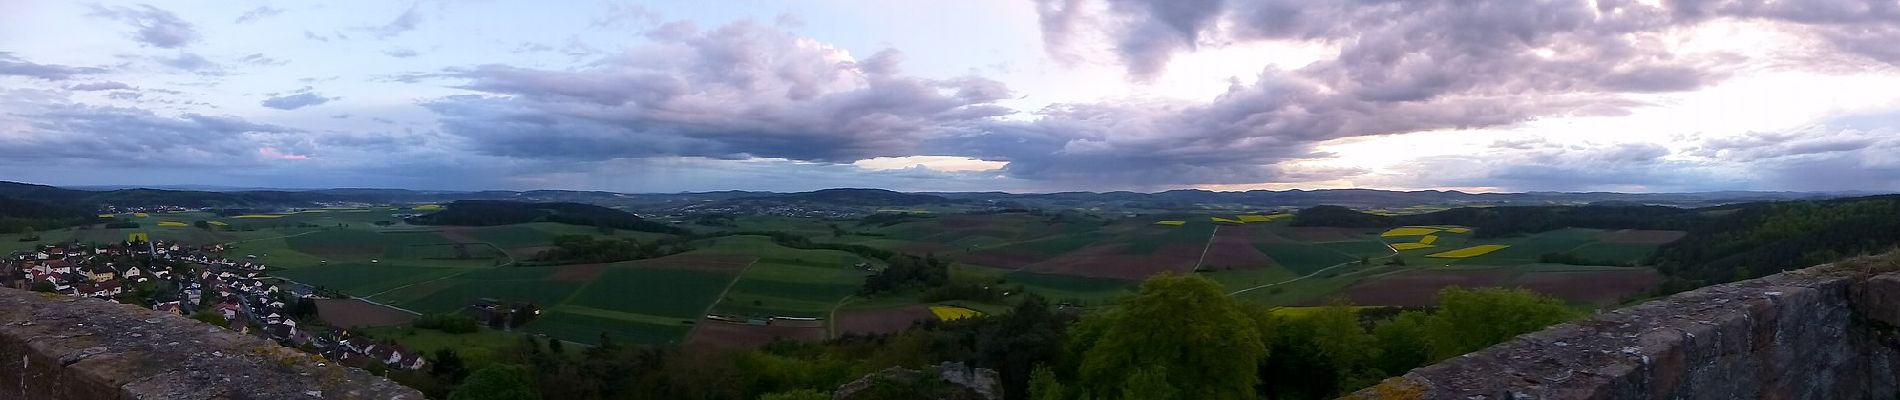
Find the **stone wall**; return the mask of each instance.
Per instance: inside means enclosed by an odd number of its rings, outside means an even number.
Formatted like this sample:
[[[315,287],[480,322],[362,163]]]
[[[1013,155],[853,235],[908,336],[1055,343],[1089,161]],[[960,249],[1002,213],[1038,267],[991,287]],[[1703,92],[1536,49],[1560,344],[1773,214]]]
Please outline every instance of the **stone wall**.
[[[1355,395],[1362,398],[1405,397],[1443,399],[1844,399],[1895,398],[1900,374],[1894,327],[1900,325],[1900,274],[1873,275],[1854,268],[1822,266],[1687,292],[1527,334],[1505,343],[1413,371]]]
[[[362,370],[340,366],[309,354],[176,315],[156,313],[136,306],[115,304],[102,300],[77,298],[0,288],[0,400],[130,399],[424,399],[420,393]]]

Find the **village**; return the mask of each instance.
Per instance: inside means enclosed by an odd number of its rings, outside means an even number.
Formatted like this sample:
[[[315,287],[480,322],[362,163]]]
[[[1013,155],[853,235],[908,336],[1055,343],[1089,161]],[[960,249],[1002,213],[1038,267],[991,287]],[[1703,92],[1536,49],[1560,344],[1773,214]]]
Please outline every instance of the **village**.
[[[316,300],[325,298],[317,290],[266,275],[267,267],[248,256],[241,261],[225,257],[226,244],[191,246],[163,241],[149,241],[144,235],[132,234],[127,241],[111,244],[64,243],[38,246],[35,250],[13,252],[0,261],[0,285],[21,289],[79,297],[89,297],[184,316],[278,342],[283,345],[323,356],[337,363],[378,372],[389,369],[418,370],[426,365],[422,352],[329,326],[317,318]]]

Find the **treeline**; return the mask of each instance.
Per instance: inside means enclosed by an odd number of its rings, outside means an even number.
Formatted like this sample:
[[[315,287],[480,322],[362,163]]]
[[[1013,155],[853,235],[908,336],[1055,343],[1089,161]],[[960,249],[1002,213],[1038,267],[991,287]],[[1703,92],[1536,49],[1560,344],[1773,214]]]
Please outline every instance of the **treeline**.
[[[506,225],[542,221],[595,227],[681,235],[688,234],[686,230],[661,223],[649,221],[624,211],[588,204],[559,202],[537,203],[491,200],[461,200],[449,203],[444,210],[409,218],[408,223],[423,225],[483,226]]]
[[[1413,225],[1460,225],[1474,228],[1476,237],[1496,237],[1535,233],[1569,227],[1607,229],[1686,230],[1706,223],[1707,217],[1695,210],[1661,206],[1627,205],[1588,205],[1584,206],[1533,206],[1467,207],[1422,214],[1390,216],[1369,214],[1337,206],[1317,206],[1300,211],[1290,223],[1295,226],[1317,226],[1363,228],[1383,228]]]
[[[0,196],[0,233],[13,233],[31,230],[47,230],[91,223],[97,220],[96,214],[86,209]]]
[[[1434,312],[1409,311],[1376,315],[1340,306],[1298,316],[1279,316],[1263,306],[1238,302],[1210,280],[1196,276],[1161,276],[1144,283],[1139,292],[1117,306],[1090,314],[1057,307],[1030,295],[1002,314],[960,320],[920,322],[905,331],[886,335],[849,335],[819,343],[776,342],[759,349],[657,348],[622,344],[603,334],[598,345],[584,350],[564,349],[560,342],[539,343],[533,336],[468,366],[452,352],[436,352],[433,358],[450,358],[423,371],[389,371],[390,377],[436,396],[472,390],[519,390],[549,399],[636,399],[659,398],[730,399],[827,399],[836,387],[892,366],[920,369],[948,360],[997,371],[1004,400],[1277,398],[1281,399],[1333,398],[1413,368],[1473,351],[1578,315],[1559,301],[1516,289],[1446,290]],[[877,392],[907,400],[936,388],[887,381]],[[500,385],[469,370],[509,369],[515,384]]]
[[[949,280],[948,263],[931,255],[920,257],[904,254],[896,254],[887,259],[888,266],[865,279],[859,293],[865,295],[874,295],[915,290],[922,290],[942,286]]]
[[[552,239],[552,248],[538,252],[531,260],[552,263],[605,263],[653,258],[676,254],[697,249],[689,237],[669,237],[645,242],[635,238],[610,238],[598,239],[589,235],[561,235]]]
[[[748,235],[765,236],[771,238],[775,244],[796,249],[817,250],[835,250],[849,252],[870,259],[887,259],[900,253],[891,250],[856,244],[815,242],[804,236],[780,231],[739,231],[703,236],[709,238],[728,236],[743,236]]]
[[[1661,246],[1648,262],[1673,279],[1664,286],[1669,291],[1678,291],[1713,284],[1768,275],[1782,270],[1803,268],[1865,253],[1880,253],[1900,245],[1900,196],[1878,196],[1835,200],[1757,203],[1707,209],[1700,212],[1717,215],[1703,224],[1691,228],[1684,238]]]

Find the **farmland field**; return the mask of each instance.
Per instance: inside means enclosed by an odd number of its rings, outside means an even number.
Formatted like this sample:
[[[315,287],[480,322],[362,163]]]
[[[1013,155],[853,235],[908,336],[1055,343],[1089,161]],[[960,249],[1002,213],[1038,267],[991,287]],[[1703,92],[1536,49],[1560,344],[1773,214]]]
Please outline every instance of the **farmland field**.
[[[615,268],[607,271],[575,296],[571,303],[589,307],[687,319],[697,319],[704,310],[716,300],[719,293],[734,279],[733,275],[702,271],[650,268]]]
[[[410,267],[387,264],[339,264],[288,269],[271,274],[306,284],[326,287],[330,289],[357,295],[365,295],[395,288],[400,286],[442,277],[462,272],[458,269],[427,267]]]

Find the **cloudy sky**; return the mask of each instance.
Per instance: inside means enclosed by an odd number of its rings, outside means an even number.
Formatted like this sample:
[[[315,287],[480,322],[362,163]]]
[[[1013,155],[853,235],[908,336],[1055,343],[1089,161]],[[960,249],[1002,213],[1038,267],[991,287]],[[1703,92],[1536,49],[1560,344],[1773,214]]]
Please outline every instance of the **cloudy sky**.
[[[1496,191],[1900,190],[1900,3],[1893,0],[1482,1],[1386,0],[558,1],[107,2],[12,0],[0,3],[0,179],[64,185],[179,184],[263,187],[392,187],[426,189],[584,189],[641,192],[879,187],[911,191],[1226,190],[1354,187]]]

